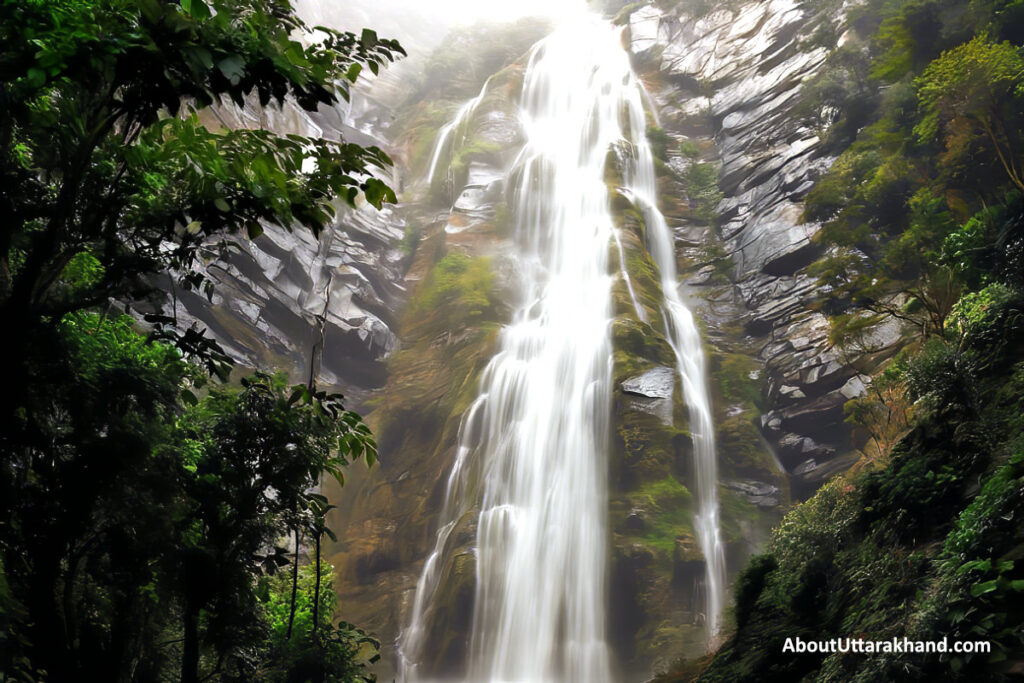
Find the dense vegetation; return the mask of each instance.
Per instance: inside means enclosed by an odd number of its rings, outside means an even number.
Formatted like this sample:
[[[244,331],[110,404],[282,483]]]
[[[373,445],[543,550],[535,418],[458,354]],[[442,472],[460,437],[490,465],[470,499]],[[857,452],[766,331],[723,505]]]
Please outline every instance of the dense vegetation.
[[[998,680],[1018,673],[1024,659],[1024,347],[1024,193],[1021,174],[1024,152],[1024,5],[1016,0],[869,0],[845,8],[845,34],[832,22],[842,6],[827,1],[803,3],[820,19],[808,41],[834,48],[825,71],[804,89],[803,113],[839,157],[806,199],[806,218],[824,224],[818,238],[823,254],[812,270],[824,286],[820,304],[833,321],[832,341],[841,349],[864,350],[874,326],[888,317],[904,321],[908,342],[897,357],[877,373],[870,394],[847,405],[848,417],[871,437],[860,466],[831,482],[787,516],[764,553],[751,560],[736,585],[735,632],[699,677],[706,681],[881,680]],[[799,654],[782,651],[786,638],[882,640],[907,636],[910,640],[990,641],[991,654]],[[675,675],[687,679],[699,665]]]
[[[0,5],[0,307],[10,361],[0,407],[0,679],[24,681],[349,681],[364,678],[376,641],[347,623],[335,624],[331,570],[319,560],[328,502],[314,490],[325,471],[340,479],[350,459],[377,457],[374,442],[358,415],[344,409],[340,397],[316,390],[315,381],[288,389],[281,379],[259,373],[228,386],[229,360],[201,328],[181,329],[173,315],[128,316],[120,311],[165,287],[214,291],[198,266],[229,252],[234,232],[258,237],[264,222],[319,232],[331,223],[336,196],[353,205],[360,195],[378,206],[395,195],[371,173],[391,163],[382,151],[345,142],[211,126],[211,108],[256,103],[275,107],[289,101],[309,111],[338,103],[364,66],[375,72],[403,52],[399,45],[366,29],[359,35],[322,28],[315,36],[284,0],[3,0]],[[309,548],[312,568],[299,569]]]

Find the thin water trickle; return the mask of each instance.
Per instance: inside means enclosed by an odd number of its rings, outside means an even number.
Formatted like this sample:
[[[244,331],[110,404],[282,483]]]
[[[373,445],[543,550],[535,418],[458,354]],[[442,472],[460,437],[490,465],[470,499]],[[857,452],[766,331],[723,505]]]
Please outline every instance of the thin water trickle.
[[[453,119],[442,127],[437,138],[431,155],[431,159],[425,181],[428,186],[431,184],[439,162],[450,142],[452,153],[466,138],[466,126],[476,109],[485,97],[490,79],[487,80],[482,87],[478,95],[464,103],[457,111]]]
[[[698,535],[708,561],[708,624],[715,632],[724,584],[717,524],[717,482],[713,435],[700,340],[692,315],[678,295],[671,233],[656,206],[652,155],[646,140],[643,92],[621,45],[621,31],[590,14],[580,14],[534,46],[530,54],[521,97],[521,123],[526,143],[510,174],[520,305],[498,339],[498,351],[481,375],[481,396],[464,417],[437,541],[418,584],[410,622],[399,640],[402,681],[423,680],[426,636],[431,627],[431,606],[453,530],[467,511],[477,508],[475,600],[466,681],[536,683],[559,681],[605,683],[614,679],[606,635],[607,462],[612,404],[612,288],[616,269],[609,262],[609,246],[618,241],[605,174],[609,150],[627,148],[625,182],[647,215],[649,248],[662,274],[664,316],[690,412],[697,458]],[[462,112],[438,140],[439,148],[466,115]],[[628,281],[637,315],[645,316]]]

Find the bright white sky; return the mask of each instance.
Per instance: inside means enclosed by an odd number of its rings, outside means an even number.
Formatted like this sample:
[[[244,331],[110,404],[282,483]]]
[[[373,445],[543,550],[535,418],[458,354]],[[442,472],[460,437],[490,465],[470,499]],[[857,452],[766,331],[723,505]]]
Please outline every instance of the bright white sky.
[[[409,49],[429,49],[438,43],[448,31],[457,26],[474,24],[483,21],[500,23],[531,16],[558,17],[586,7],[586,0],[294,0],[299,12],[309,23],[326,25],[347,30],[356,30],[366,27],[374,28],[382,37],[398,38]]]

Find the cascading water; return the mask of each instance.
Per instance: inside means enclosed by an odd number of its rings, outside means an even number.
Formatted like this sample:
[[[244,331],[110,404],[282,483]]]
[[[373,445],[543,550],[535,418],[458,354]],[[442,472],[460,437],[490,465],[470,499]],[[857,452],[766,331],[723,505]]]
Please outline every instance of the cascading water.
[[[662,273],[665,324],[678,360],[695,445],[699,507],[697,528],[707,561],[708,627],[715,632],[724,582],[718,533],[715,452],[700,340],[693,318],[678,295],[671,233],[655,204],[653,161],[646,137],[642,90],[620,41],[620,32],[592,15],[582,14],[564,22],[531,50],[523,87],[520,117],[526,142],[510,173],[519,276],[519,304],[511,322],[500,334],[497,352],[482,374],[480,395],[464,418],[437,541],[418,583],[410,623],[399,640],[402,680],[419,681],[433,598],[454,527],[468,510],[478,508],[475,597],[467,680],[519,682],[565,681],[599,683],[613,679],[605,637],[606,487],[612,380],[610,244],[616,239],[605,176],[608,151],[627,149],[626,187],[646,213],[651,252]],[[441,135],[434,155],[465,116],[461,114]]]
[[[452,120],[441,128],[431,156],[431,159],[425,181],[428,185],[432,182],[439,161],[448,143],[452,142],[453,148],[465,138],[465,126],[485,96],[490,79],[484,84],[477,96],[467,101],[461,106]],[[461,140],[456,139],[462,130]]]
[[[705,559],[705,622],[710,642],[718,635],[726,585],[724,548],[720,537],[717,463],[714,428],[701,339],[693,314],[683,301],[679,293],[673,235],[657,205],[657,190],[652,151],[645,135],[646,126],[640,94],[646,92],[637,83],[632,91],[638,94],[628,100],[630,140],[634,141],[635,163],[626,175],[628,189],[645,216],[649,251],[660,272],[663,295],[662,310],[668,339],[675,355],[690,419],[690,430],[694,448],[695,487],[697,496],[695,532]]]
[[[669,342],[674,352],[689,412],[691,437],[693,441],[697,504],[695,530],[705,561],[705,622],[710,642],[718,634],[721,611],[724,604],[726,583],[724,549],[720,538],[717,463],[714,431],[700,334],[691,311],[683,302],[678,292],[674,251],[670,232],[660,212],[646,197],[653,197],[653,171],[648,175],[643,170],[644,144],[641,148],[639,170],[635,182],[636,197],[645,208],[650,252],[660,271],[664,298],[662,309]]]

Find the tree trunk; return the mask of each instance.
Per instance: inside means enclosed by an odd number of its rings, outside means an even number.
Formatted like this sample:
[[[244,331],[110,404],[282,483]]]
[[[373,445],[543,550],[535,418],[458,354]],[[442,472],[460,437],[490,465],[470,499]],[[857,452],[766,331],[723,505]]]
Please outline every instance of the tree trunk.
[[[199,683],[199,662],[200,658],[199,647],[199,608],[189,601],[186,606],[184,618],[184,636],[181,675],[181,683]]]
[[[318,525],[315,541],[315,583],[313,600],[312,623],[312,634],[315,636],[318,627],[319,613],[319,600],[321,585],[321,545],[322,529]]]
[[[289,617],[287,630],[286,639],[290,640],[293,630],[296,608],[297,588],[300,538],[299,533],[299,527],[296,523],[295,532],[295,552],[292,570],[292,582]]]

